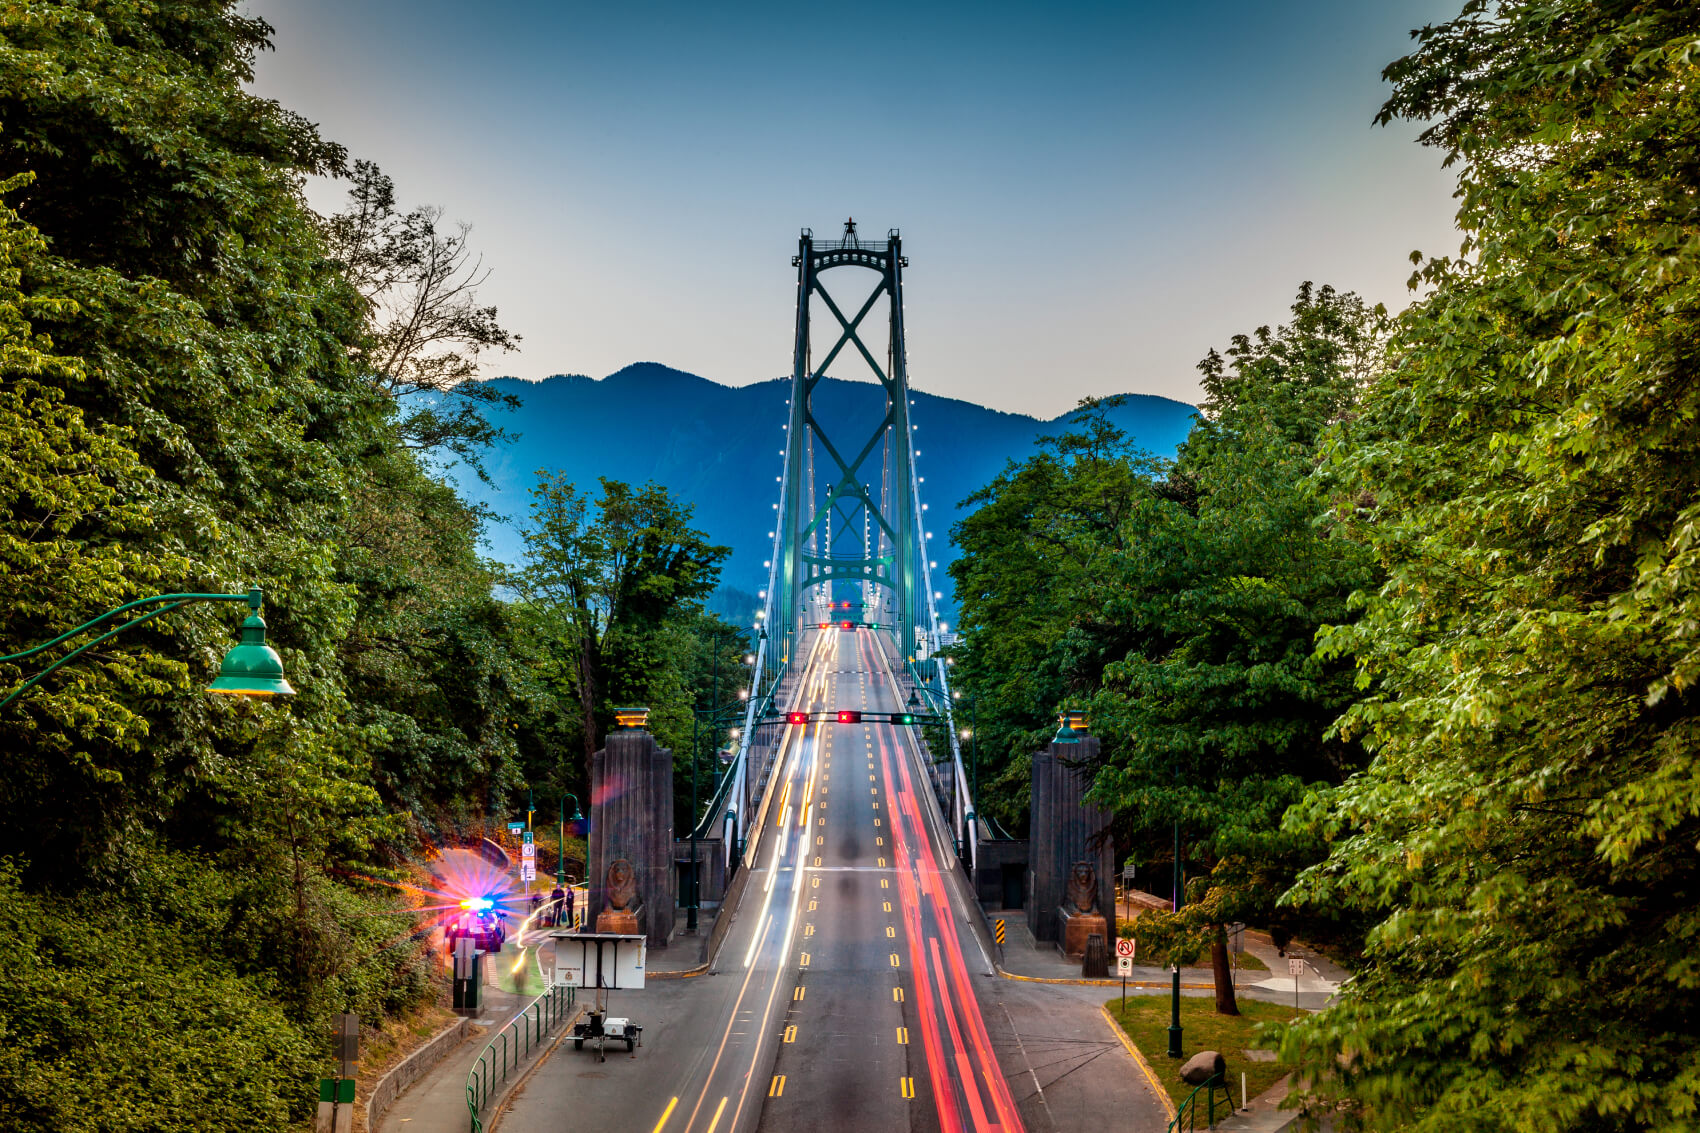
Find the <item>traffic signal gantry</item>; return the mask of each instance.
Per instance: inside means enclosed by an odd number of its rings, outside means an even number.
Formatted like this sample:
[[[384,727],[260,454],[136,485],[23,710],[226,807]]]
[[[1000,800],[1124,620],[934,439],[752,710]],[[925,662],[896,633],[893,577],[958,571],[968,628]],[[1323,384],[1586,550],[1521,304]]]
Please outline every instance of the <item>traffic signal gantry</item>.
[[[821,711],[793,711],[782,714],[784,722],[791,725],[803,725],[823,721],[843,724],[872,723],[888,723],[898,725],[920,725],[941,723],[943,718],[936,715],[905,712],[870,712],[859,710],[825,710]]]

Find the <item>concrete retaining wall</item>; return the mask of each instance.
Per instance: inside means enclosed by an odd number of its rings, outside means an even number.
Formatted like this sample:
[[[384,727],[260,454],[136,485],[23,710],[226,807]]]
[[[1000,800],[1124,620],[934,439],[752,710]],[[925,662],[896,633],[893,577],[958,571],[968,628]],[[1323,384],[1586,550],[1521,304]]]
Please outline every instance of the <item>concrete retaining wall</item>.
[[[366,1129],[376,1130],[378,1121],[393,1102],[410,1086],[424,1076],[464,1040],[471,1022],[468,1018],[461,1018],[448,1025],[380,1078],[374,1086],[366,1104]]]

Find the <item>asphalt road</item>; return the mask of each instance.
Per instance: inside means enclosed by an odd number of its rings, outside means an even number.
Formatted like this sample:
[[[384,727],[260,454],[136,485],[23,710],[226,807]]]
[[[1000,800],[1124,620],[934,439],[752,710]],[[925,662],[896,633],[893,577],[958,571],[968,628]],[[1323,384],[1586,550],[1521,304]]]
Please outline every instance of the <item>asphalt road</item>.
[[[644,1046],[634,1054],[610,1053],[606,1064],[564,1043],[515,1096],[500,1133],[542,1133],[570,1127],[674,1133],[747,1133],[751,1130],[925,1130],[1017,1133],[1074,1126],[1091,1115],[1133,1129],[1163,1129],[1162,1112],[1088,996],[994,979],[964,883],[934,808],[912,729],[879,723],[821,722],[787,727],[748,885],[711,973],[687,980],[653,981],[641,992],[615,993],[610,1012],[644,1023]],[[891,663],[873,632],[831,630],[814,638],[792,711],[899,711]]]

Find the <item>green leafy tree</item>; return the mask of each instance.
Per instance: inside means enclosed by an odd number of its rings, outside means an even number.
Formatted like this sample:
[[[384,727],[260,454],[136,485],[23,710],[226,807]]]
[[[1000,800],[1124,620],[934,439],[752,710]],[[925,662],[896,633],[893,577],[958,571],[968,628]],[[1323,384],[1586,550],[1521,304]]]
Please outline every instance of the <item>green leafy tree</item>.
[[[729,548],[708,543],[705,535],[690,526],[691,507],[676,503],[662,486],[651,484],[636,490],[621,482],[603,479],[601,497],[595,502],[562,474],[543,473],[533,491],[532,524],[526,531],[527,562],[518,582],[533,606],[552,622],[554,639],[570,667],[579,707],[584,775],[588,779],[592,756],[601,746],[616,706],[643,704],[651,709],[650,730],[675,751],[688,748],[691,723],[686,654],[693,648],[688,626],[715,585]]]
[[[1368,967],[1329,1010],[1290,1029],[1285,1049],[1302,1063],[1310,1100],[1365,1128],[1426,1130],[1680,1130],[1700,1126],[1694,1021],[1700,1014],[1694,943],[1700,936],[1700,719],[1697,714],[1700,440],[1700,248],[1693,191],[1700,168],[1700,11],[1691,2],[1468,2],[1458,17],[1420,30],[1414,52],[1386,69],[1395,89],[1380,118],[1428,122],[1423,138],[1458,168],[1463,257],[1420,261],[1415,281],[1430,292],[1399,320],[1391,368],[1332,442],[1340,518],[1374,549],[1388,575],[1358,622],[1327,637],[1326,650],[1361,664],[1371,693],[1339,725],[1375,752],[1368,770],[1291,819],[1336,839],[1331,859],[1307,873],[1292,898],[1313,907],[1355,907],[1374,919]]]
[[[1013,463],[991,483],[963,502],[976,507],[953,527],[952,538],[961,552],[950,568],[958,601],[960,642],[952,651],[954,685],[968,698],[976,725],[982,811],[1014,830],[1026,827],[1032,752],[1045,744],[1055,730],[1057,708],[1070,696],[1088,696],[1096,689],[1104,666],[1119,656],[1116,626],[1098,616],[1111,597],[1105,589],[1105,558],[1123,548],[1123,521],[1149,492],[1149,480],[1158,464],[1133,446],[1103,411],[1110,403],[1088,399],[1062,435],[1041,442],[1041,450],[1019,465]]]
[[[1167,929],[1176,960],[1207,945],[1211,951],[1219,1012],[1236,1013],[1224,924],[1238,920],[1267,922],[1299,869],[1322,855],[1319,838],[1282,831],[1281,816],[1313,783],[1338,783],[1364,762],[1358,746],[1327,735],[1332,720],[1358,696],[1352,664],[1316,656],[1313,641],[1320,626],[1350,621],[1349,597],[1376,578],[1369,552],[1323,524],[1328,502],[1311,480],[1323,427],[1350,408],[1381,357],[1385,317],[1353,296],[1304,284],[1295,300],[1290,324],[1235,338],[1226,358],[1212,351],[1200,365],[1209,400],[1171,469],[1124,519],[1117,549],[1105,559],[1103,620],[1118,625],[1131,646],[1107,668],[1088,708],[1104,754],[1093,788],[1145,857],[1166,857],[1178,827],[1184,859],[1207,873],[1189,887],[1188,902]]]

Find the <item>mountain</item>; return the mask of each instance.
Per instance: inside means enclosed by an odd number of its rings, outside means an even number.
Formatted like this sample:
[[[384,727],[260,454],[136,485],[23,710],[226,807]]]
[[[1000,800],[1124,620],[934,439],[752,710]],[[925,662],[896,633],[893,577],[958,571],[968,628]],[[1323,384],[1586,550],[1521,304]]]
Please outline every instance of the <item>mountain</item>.
[[[449,469],[463,493],[505,517],[488,530],[489,552],[503,562],[519,563],[523,545],[517,529],[528,517],[529,492],[539,469],[562,470],[593,493],[599,477],[661,484],[695,507],[695,520],[712,539],[735,548],[722,576],[724,585],[752,593],[764,587],[787,415],[789,377],[733,388],[654,363],[636,363],[600,380],[582,376],[558,376],[536,382],[501,377],[491,384],[521,400],[522,408],[492,418],[519,438],[491,453],[485,463],[494,484],[486,484],[464,470]],[[911,390],[922,493],[940,555],[949,554],[948,533],[961,500],[990,481],[1011,460],[1025,459],[1038,438],[1059,432],[1070,413],[1046,421]],[[884,395],[878,384],[827,378],[813,395],[816,416],[831,423],[832,437],[842,448],[872,435],[884,413]],[[1112,417],[1143,447],[1162,456],[1171,454],[1190,429],[1194,407],[1157,396],[1130,395]],[[939,570],[934,584],[947,590],[949,577]],[[866,466],[878,474],[877,451]]]

